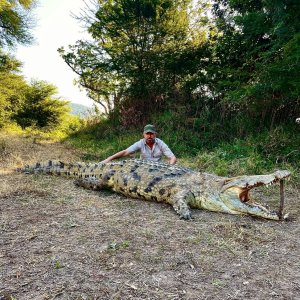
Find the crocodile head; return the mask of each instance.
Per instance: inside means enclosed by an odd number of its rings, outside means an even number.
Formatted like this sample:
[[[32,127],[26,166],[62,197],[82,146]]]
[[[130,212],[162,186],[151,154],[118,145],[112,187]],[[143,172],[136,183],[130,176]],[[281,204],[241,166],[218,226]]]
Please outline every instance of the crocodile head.
[[[253,189],[260,186],[267,186],[272,184],[277,183],[281,180],[289,177],[291,172],[284,170],[280,170],[272,174],[264,175],[243,176],[225,179],[220,195],[221,201],[227,208],[230,213],[237,214],[243,214],[250,215],[274,220],[278,220],[281,218],[277,212],[271,211],[268,208],[261,204],[251,197],[249,192]],[[287,218],[287,215],[282,218]]]

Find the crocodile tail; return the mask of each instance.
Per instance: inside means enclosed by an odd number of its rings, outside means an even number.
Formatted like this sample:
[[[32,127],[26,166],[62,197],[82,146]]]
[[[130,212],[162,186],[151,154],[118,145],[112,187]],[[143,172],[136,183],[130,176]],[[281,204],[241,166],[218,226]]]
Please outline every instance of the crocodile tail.
[[[80,162],[75,162],[67,163],[57,160],[49,160],[42,162],[37,162],[36,164],[27,166],[19,171],[20,171],[26,174],[32,174],[39,173],[43,174],[60,175],[66,177],[79,178],[88,177],[91,175],[95,175],[94,169],[98,169],[96,173],[101,173],[104,165],[98,164],[93,164],[91,165],[86,163]],[[98,168],[101,167],[101,171],[100,168]]]
[[[48,161],[38,162],[33,165],[28,165],[23,168],[18,170],[26,174],[40,173],[47,174],[61,174],[66,168],[66,164],[63,162],[56,160],[46,160]]]

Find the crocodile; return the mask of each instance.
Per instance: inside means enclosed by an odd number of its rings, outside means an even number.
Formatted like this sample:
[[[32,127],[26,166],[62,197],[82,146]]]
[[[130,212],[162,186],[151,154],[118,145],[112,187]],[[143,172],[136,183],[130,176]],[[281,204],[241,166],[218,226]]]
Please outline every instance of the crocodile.
[[[129,159],[127,160],[116,161],[105,164],[101,163],[67,163],[60,161],[51,160],[43,162],[39,162],[31,166],[26,166],[22,171],[26,173],[33,173],[54,174],[68,177],[76,179],[74,183],[78,186],[95,190],[110,189],[128,197],[156,201],[170,204],[181,218],[186,219],[191,219],[191,213],[190,208],[203,209],[211,211],[242,215],[248,215],[273,220],[285,219],[279,213],[272,211],[266,206],[259,203],[251,197],[249,191],[257,187],[277,183],[290,176],[290,172],[286,170],[279,170],[271,174],[263,175],[240,176],[231,178],[218,176],[213,174],[199,172],[189,168],[157,162],[135,159]]]

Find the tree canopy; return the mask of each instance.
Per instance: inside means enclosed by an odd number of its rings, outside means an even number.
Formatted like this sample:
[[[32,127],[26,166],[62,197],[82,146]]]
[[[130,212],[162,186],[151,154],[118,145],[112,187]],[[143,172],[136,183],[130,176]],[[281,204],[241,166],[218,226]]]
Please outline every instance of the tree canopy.
[[[22,65],[22,63],[9,54],[0,51],[0,128],[10,122],[15,122],[24,128],[31,126],[35,126],[39,128],[49,129],[57,127],[65,116],[65,114],[69,112],[69,107],[67,101],[62,101],[56,97],[57,91],[56,87],[44,81],[33,81],[28,84],[20,73]]]
[[[31,15],[31,10],[35,4],[35,0],[21,0],[17,1],[7,0],[0,0],[0,128],[10,122],[15,122],[24,128],[31,126],[35,126],[41,129],[52,129],[59,126],[62,120],[69,111],[68,102],[62,101],[56,97],[57,91],[56,87],[44,81],[34,81],[28,84],[21,73],[22,63],[9,53],[4,51],[4,47],[8,50],[18,44],[22,44],[29,45],[32,41],[31,29],[33,22]]]
[[[128,110],[134,112],[137,118],[164,104],[166,98],[178,90],[177,86],[182,78],[187,72],[188,67],[192,68],[195,61],[191,61],[191,52],[196,56],[205,43],[205,30],[192,32],[189,15],[193,9],[190,1],[184,0],[178,0],[174,1],[164,0],[151,1],[147,0],[119,0],[117,1],[97,1],[93,18],[83,20],[89,20],[86,26],[93,39],[92,41],[78,41],[76,45],[71,46],[68,51],[62,48],[59,50],[64,60],[80,77],[79,84],[88,90],[90,97],[103,106],[106,113],[114,111],[123,111],[123,116]],[[194,47],[196,39],[198,49]]]
[[[24,94],[27,87],[27,84],[22,76],[19,74],[22,64],[12,56],[6,53],[0,51],[0,127],[2,127],[5,123],[9,121],[15,111],[17,111],[24,100]]]
[[[284,122],[286,114],[291,118],[299,113],[299,65],[299,49],[300,4],[294,0],[277,1],[257,0],[242,1],[238,0],[196,1],[180,0],[173,1],[165,0],[121,0],[109,1],[92,1],[84,14],[78,17],[85,25],[92,38],[90,41],[79,41],[68,49],[59,49],[64,60],[79,76],[78,84],[87,89],[90,97],[102,105],[106,114],[119,114],[124,123],[129,125],[133,114],[135,122],[140,122],[154,110],[159,111],[175,106],[186,105],[190,116],[199,117],[200,112],[208,110],[224,117],[252,118],[270,126],[277,122]]]
[[[66,114],[70,112],[70,108],[67,101],[62,101],[55,96],[57,93],[57,87],[48,83],[44,81],[32,81],[30,86],[28,86],[25,92],[25,100],[22,104],[19,110],[15,112],[13,118],[20,126],[24,128],[32,126],[35,126],[39,128],[47,128],[52,129],[59,126]]]
[[[214,66],[212,86],[217,93],[221,93],[223,101],[229,105],[249,112],[252,117],[258,116],[262,123],[265,118],[272,123],[294,115],[299,111],[300,79],[300,3],[296,1],[239,1],[215,1],[213,10],[216,17],[217,25],[221,33],[214,48],[216,59]],[[216,73],[216,69],[222,70]]]
[[[33,19],[31,15],[31,10],[35,4],[35,0],[21,0],[17,1],[7,0],[0,0],[0,48],[7,46],[11,47],[17,44],[22,44],[27,45],[31,43],[33,39],[32,35],[30,31],[33,26]]]

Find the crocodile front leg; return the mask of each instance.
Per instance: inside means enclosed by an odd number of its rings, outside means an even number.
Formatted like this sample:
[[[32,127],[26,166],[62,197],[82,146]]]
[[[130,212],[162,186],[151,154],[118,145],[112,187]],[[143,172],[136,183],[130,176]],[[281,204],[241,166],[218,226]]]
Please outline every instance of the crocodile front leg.
[[[194,195],[188,190],[182,190],[178,192],[173,196],[170,204],[171,204],[178,215],[183,219],[189,220],[192,218],[190,209],[188,203],[192,200],[194,199]]]

